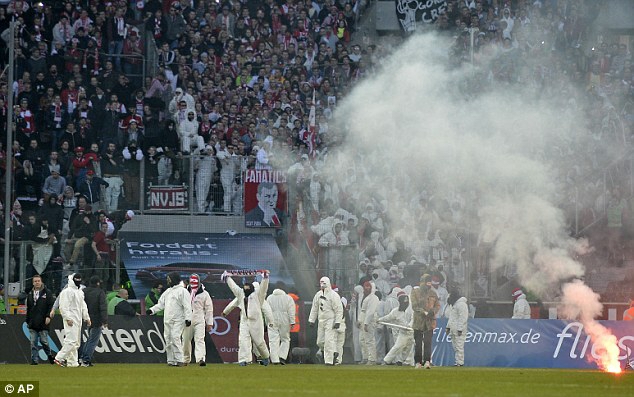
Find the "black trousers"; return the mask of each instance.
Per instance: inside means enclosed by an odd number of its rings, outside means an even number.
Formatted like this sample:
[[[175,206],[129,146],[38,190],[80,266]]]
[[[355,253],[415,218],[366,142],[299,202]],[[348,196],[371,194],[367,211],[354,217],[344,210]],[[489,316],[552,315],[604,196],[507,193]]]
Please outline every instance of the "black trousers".
[[[414,357],[415,363],[419,363],[422,364],[427,361],[431,362],[432,350],[432,345],[433,329],[425,331],[419,330],[414,330],[414,334],[415,348]]]

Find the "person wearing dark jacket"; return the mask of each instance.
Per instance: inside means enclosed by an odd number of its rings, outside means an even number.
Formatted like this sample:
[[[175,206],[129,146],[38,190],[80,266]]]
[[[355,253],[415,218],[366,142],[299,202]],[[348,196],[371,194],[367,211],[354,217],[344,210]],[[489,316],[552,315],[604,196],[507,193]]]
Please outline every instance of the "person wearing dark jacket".
[[[49,316],[54,304],[55,300],[52,293],[45,286],[40,275],[36,275],[32,277],[33,288],[27,296],[27,305],[26,324],[29,330],[30,335],[31,353],[31,365],[37,365],[39,362],[39,350],[38,341],[47,356],[50,363],[54,365],[54,357],[48,343],[48,330],[51,319]]]
[[[61,247],[59,243],[62,235],[64,215],[64,208],[58,202],[58,198],[55,196],[50,196],[47,202],[43,204],[39,211],[38,216],[41,219],[48,219],[50,229],[54,231],[58,241],[58,243],[54,244],[53,255],[55,257],[60,256]]]
[[[128,301],[129,294],[127,290],[122,288],[119,292],[116,297],[111,300],[108,304],[108,308],[107,309],[108,315],[124,315],[133,317],[137,315],[136,311]]]
[[[86,303],[91,320],[91,324],[88,331],[88,339],[82,345],[79,350],[79,358],[82,367],[89,367],[93,366],[92,359],[95,349],[99,342],[103,329],[107,328],[108,319],[106,297],[104,291],[101,287],[101,279],[97,276],[92,276],[89,281],[89,286],[84,289],[84,299]]]
[[[67,247],[66,258],[70,258],[68,263],[72,266],[77,260],[85,244],[92,240],[93,235],[98,229],[97,223],[92,214],[92,210],[91,206],[86,205],[84,212],[80,212],[73,218],[71,213],[70,229],[67,241]],[[82,195],[80,199],[84,199]]]
[[[89,205],[92,207],[93,211],[97,211],[102,208],[101,203],[101,186],[108,188],[110,184],[103,179],[95,175],[95,172],[92,170],[88,170],[86,174],[86,178],[83,182],[79,184],[78,188],[78,192],[83,195],[86,199]]]

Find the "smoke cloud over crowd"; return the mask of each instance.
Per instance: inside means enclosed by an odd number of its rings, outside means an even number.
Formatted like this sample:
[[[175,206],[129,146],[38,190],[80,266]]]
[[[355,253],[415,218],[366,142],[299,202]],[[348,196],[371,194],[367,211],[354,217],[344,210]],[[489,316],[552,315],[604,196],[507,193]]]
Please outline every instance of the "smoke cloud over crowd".
[[[434,232],[418,215],[420,199],[440,198],[448,204],[447,211],[486,241],[494,242],[490,263],[492,270],[499,269],[544,300],[561,297],[563,284],[584,277],[584,267],[574,256],[588,251],[587,241],[572,239],[562,207],[570,198],[561,182],[571,165],[562,159],[561,149],[583,153],[590,137],[584,116],[564,84],[556,89],[528,87],[498,84],[495,90],[477,91],[477,80],[488,76],[471,67],[448,68],[447,53],[451,43],[431,33],[410,38],[384,62],[381,71],[357,87],[343,102],[335,115],[340,127],[347,132],[347,144],[330,172],[331,176],[341,176],[340,185],[362,192],[354,197],[360,207],[372,199],[383,203],[391,232],[412,244]],[[574,290],[571,298],[563,297],[563,302],[579,311],[573,316],[590,322],[602,311],[598,296],[585,286]]]
[[[539,98],[515,86],[500,87],[498,91],[466,94],[463,89],[473,78],[475,71],[470,68],[449,70],[446,61],[447,43],[435,35],[422,35],[410,39],[384,64],[381,72],[358,87],[341,106],[336,116],[345,121],[350,149],[339,158],[345,169],[352,168],[367,179],[356,180],[356,188],[365,192],[362,201],[378,196],[386,200],[388,216],[393,232],[411,236],[410,231],[426,232],[425,225],[418,224],[415,214],[419,198],[442,197],[450,203],[458,203],[468,226],[479,229],[491,241],[496,241],[491,265],[494,269],[504,266],[515,268],[522,284],[538,294],[557,288],[561,280],[583,276],[583,267],[570,256],[583,245],[569,237],[563,213],[558,206],[564,198],[557,182],[561,165],[556,158],[547,156],[553,146],[566,142],[582,141],[573,137],[584,133],[583,117],[572,108],[565,109],[555,106],[558,98]]]

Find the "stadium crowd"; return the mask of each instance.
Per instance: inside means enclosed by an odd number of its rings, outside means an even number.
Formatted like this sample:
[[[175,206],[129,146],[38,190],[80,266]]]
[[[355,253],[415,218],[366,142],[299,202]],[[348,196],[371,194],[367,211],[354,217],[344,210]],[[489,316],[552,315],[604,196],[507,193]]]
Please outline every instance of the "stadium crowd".
[[[492,242],[467,220],[477,219],[467,197],[441,197],[428,190],[412,200],[409,210],[421,226],[414,238],[397,238],[386,216],[388,189],[357,168],[346,169],[346,184],[321,172],[344,142],[345,133],[329,123],[337,105],[356,83],[373,72],[388,51],[386,46],[360,38],[356,27],[367,2],[330,0],[200,1],[57,1],[35,2],[14,0],[0,7],[0,26],[4,48],[1,61],[6,67],[10,18],[17,20],[15,82],[0,84],[2,143],[6,142],[6,122],[16,127],[10,162],[0,145],[3,177],[14,176],[16,201],[12,204],[12,240],[35,242],[27,257],[33,272],[57,275],[46,282],[55,290],[59,287],[62,265],[82,271],[88,279],[113,254],[108,244],[122,224],[131,219],[150,183],[162,185],[188,184],[194,169],[196,212],[242,213],[242,172],[249,168],[289,170],[289,242],[307,242],[321,272],[349,293],[365,278],[373,280],[384,301],[395,285],[416,284],[423,273],[434,275],[438,284],[463,286],[473,279],[473,296],[488,296],[490,279],[487,259]],[[614,263],[623,253],[624,233],[634,234],[630,213],[634,205],[623,188],[633,172],[604,154],[619,148],[624,155],[630,146],[633,113],[631,56],[627,44],[605,37],[587,52],[587,42],[595,39],[590,29],[601,5],[593,1],[449,1],[445,13],[430,27],[453,39],[448,58],[455,68],[470,61],[471,31],[475,30],[473,62],[482,67],[467,89],[477,93],[499,85],[533,87],[537,96],[564,89],[585,100],[562,103],[562,107],[580,107],[592,116],[586,145],[572,145],[564,140],[549,153],[536,153],[544,158],[559,157],[568,165],[559,172],[565,195],[582,208],[566,208],[574,234],[599,221],[607,207],[608,223],[584,231]],[[376,196],[362,201],[354,187],[362,183],[378,192]],[[15,119],[7,121],[8,83],[13,88]],[[500,277],[510,281],[516,274],[507,268]],[[612,171],[609,186],[602,182],[605,169]],[[475,262],[473,274],[466,274],[466,260]],[[614,231],[606,242],[599,241],[605,229]],[[309,116],[312,105],[317,109],[314,127]],[[11,256],[18,262],[19,250],[14,249]],[[18,278],[13,266],[10,279]]]

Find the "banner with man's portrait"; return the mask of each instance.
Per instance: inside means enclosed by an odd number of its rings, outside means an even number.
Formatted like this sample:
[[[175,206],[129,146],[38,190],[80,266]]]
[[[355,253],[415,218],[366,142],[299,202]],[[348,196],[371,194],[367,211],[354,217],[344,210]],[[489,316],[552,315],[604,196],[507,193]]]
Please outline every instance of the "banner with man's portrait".
[[[284,224],[287,211],[287,177],[285,171],[263,170],[246,170],[244,177],[244,201],[245,227],[252,227],[281,228]]]

